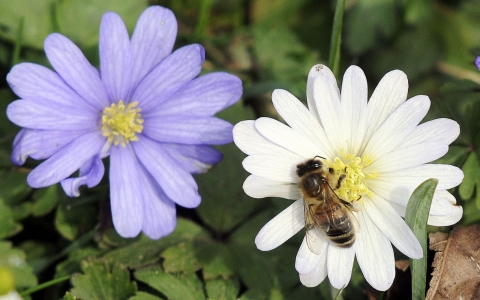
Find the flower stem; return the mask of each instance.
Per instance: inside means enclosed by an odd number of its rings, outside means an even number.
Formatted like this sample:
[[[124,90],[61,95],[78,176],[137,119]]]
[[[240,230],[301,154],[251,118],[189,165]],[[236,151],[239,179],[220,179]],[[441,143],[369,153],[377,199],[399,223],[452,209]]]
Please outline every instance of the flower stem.
[[[334,17],[331,37],[330,48],[329,66],[335,76],[338,77],[340,57],[340,52],[341,38],[343,19],[344,12],[345,6],[345,0],[337,0]]]
[[[38,291],[49,287],[62,282],[69,280],[72,276],[73,275],[69,275],[65,276],[58,278],[52,280],[41,284],[26,290],[19,294],[23,297],[24,297]]]

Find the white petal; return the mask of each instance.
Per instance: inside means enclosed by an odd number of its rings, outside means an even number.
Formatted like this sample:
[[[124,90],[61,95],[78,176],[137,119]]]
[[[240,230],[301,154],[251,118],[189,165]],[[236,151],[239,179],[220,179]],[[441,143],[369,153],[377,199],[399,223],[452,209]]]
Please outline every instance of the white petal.
[[[297,184],[286,182],[282,182],[269,180],[255,175],[251,175],[244,181],[243,188],[246,194],[253,198],[277,197],[295,200],[302,197],[299,188]]]
[[[368,197],[362,197],[364,208],[370,218],[374,223],[399,251],[411,258],[420,258],[423,256],[423,252],[419,242],[403,219],[401,218],[387,201],[378,196],[374,195],[373,200]]]
[[[388,240],[379,230],[365,212],[365,210],[361,210],[357,214],[361,229],[357,234],[355,245],[356,245],[356,252],[357,260],[367,282],[373,287],[378,290],[383,291],[387,290],[392,284],[395,276],[395,260],[392,247]]]
[[[440,118],[426,122],[417,126],[413,132],[408,137],[403,144],[403,146],[407,146],[427,141],[432,141],[441,142],[447,145],[451,144],[455,140],[456,140],[460,133],[460,129],[459,125],[456,121],[444,118]]]
[[[372,134],[370,139],[365,147],[363,154],[369,154],[371,159],[375,160],[379,157],[383,157],[387,153],[391,151],[401,144],[404,140],[415,128],[425,116],[430,106],[430,99],[426,96],[416,96],[399,106],[396,110],[392,112],[380,127]]]
[[[328,274],[329,280],[332,286],[338,289],[344,288],[349,282],[351,278],[351,276],[355,254],[355,242],[351,247],[347,248],[341,248],[330,243],[328,247],[328,253],[327,264]]]
[[[233,131],[233,138],[236,145],[241,151],[249,155],[258,154],[262,154],[275,153],[281,155],[287,155],[294,156],[296,155],[287,150],[279,146],[265,138],[255,129],[254,120],[247,120],[238,123],[234,126]]]
[[[368,87],[365,75],[359,67],[355,66],[351,66],[347,70],[344,75],[342,83],[341,103],[344,113],[344,117],[343,121],[347,130],[347,138],[349,138],[349,148],[345,150],[349,153],[357,154],[363,141],[366,128],[366,116],[368,93]]]
[[[451,207],[448,214],[433,214],[431,209],[427,224],[434,226],[448,226],[457,223],[461,218],[463,214],[463,207],[456,205],[456,199],[452,194],[445,190],[437,190],[434,195],[434,199],[437,197],[441,197],[444,201],[448,201]]]
[[[349,136],[346,135],[347,129],[343,121],[345,119],[338,94],[336,92],[336,85],[332,84],[332,82],[326,78],[319,76],[314,83],[314,89],[313,91],[316,104],[321,121],[331,145],[335,151],[335,156],[340,156],[341,150],[345,150],[348,143]]]
[[[311,112],[319,121],[321,126],[320,118],[318,114],[318,109],[314,97],[313,90],[313,86],[315,79],[321,76],[325,76],[336,88],[337,95],[340,96],[340,94],[335,77],[331,70],[326,66],[321,64],[317,64],[312,67],[309,72],[307,82],[307,101],[308,107]]]
[[[463,212],[463,208],[460,206],[454,205],[452,208],[451,212],[447,215],[436,216],[430,215],[428,219],[427,224],[433,226],[449,226],[454,224],[458,222],[462,218]]]
[[[371,136],[381,125],[392,112],[402,103],[406,100],[408,89],[408,81],[405,73],[399,70],[393,70],[383,77],[374,91],[368,103],[366,119],[369,120],[368,122],[364,140],[362,147],[363,148],[369,140]]]
[[[397,149],[381,157],[364,169],[366,173],[373,171],[380,173],[386,173],[410,168],[436,160],[446,154],[448,150],[448,146],[442,143],[436,142],[427,142]]]
[[[327,255],[327,247],[329,243],[325,236],[322,237],[318,236],[315,240],[316,242],[312,244],[310,240],[310,246],[316,248],[315,252],[319,253],[318,255],[313,252],[312,251],[307,243],[307,235],[303,240],[296,257],[295,268],[299,274],[307,274],[313,271],[323,257]],[[312,232],[312,234],[317,234]]]
[[[262,228],[255,238],[255,243],[258,249],[262,251],[269,251],[276,248],[290,238],[305,226],[304,217],[303,199],[299,199],[281,212],[266,224]]]
[[[322,255],[319,262],[316,264],[314,269],[310,272],[306,274],[300,274],[300,280],[304,286],[309,287],[314,287],[318,285],[326,278],[327,274],[327,255]]]
[[[293,158],[286,156],[281,156],[273,154],[259,154],[257,155],[251,155],[245,158],[242,163],[245,170],[250,173],[264,178],[269,180],[283,182],[297,183],[300,180],[296,173],[296,166],[304,160],[300,158]]]
[[[270,118],[262,117],[255,121],[255,127],[261,135],[272,142],[280,146],[305,159],[312,158],[317,155],[323,155],[318,148],[313,142],[300,132],[296,131],[290,127],[276,120]]]
[[[319,155],[326,157],[332,157],[333,153],[330,149],[329,141],[323,128],[320,124],[318,119],[315,118],[312,114],[297,98],[287,91],[278,89],[273,92],[272,97],[273,104],[275,108],[280,115],[286,122],[292,128],[296,131],[303,133],[307,137],[314,143],[318,149]]]
[[[444,189],[449,189],[459,185],[462,181],[464,177],[463,171],[455,166],[440,164],[427,164],[388,173],[380,173],[379,177],[374,179],[376,184],[388,183],[394,185],[408,186],[412,192],[416,187],[429,178],[434,178],[438,179],[437,189],[441,190]]]

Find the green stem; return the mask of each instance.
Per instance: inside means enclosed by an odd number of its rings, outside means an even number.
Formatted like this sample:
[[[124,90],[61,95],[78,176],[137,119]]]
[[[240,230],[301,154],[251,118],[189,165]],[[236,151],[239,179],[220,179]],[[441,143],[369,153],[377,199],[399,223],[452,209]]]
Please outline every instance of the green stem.
[[[198,39],[202,40],[206,37],[206,33],[208,28],[209,21],[211,8],[213,3],[213,0],[205,0],[201,1],[199,13],[199,17],[197,25],[195,29],[195,35]]]
[[[31,294],[38,291],[49,287],[62,282],[69,280],[72,276],[73,275],[68,275],[63,277],[62,277],[43,283],[39,285],[26,290],[20,293],[21,296],[23,297]]]
[[[345,0],[337,0],[334,17],[332,31],[330,47],[330,51],[329,64],[330,68],[335,76],[338,77],[340,58],[340,52],[341,38],[343,19],[344,12],[345,6]]]

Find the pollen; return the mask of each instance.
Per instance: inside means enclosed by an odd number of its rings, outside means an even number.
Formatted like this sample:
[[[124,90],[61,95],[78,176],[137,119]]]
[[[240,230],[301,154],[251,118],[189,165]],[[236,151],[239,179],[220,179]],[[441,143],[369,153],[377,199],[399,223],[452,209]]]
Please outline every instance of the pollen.
[[[103,136],[108,137],[108,141],[116,145],[122,145],[122,148],[132,141],[138,141],[138,137],[137,134],[141,133],[143,129],[143,120],[140,113],[141,109],[135,107],[139,104],[137,101],[130,103],[126,106],[124,104],[122,100],[117,103],[113,103],[110,107],[106,107],[103,111],[102,118],[102,128]]]
[[[334,192],[343,200],[351,203],[361,199],[363,195],[372,195],[366,184],[366,179],[369,178],[369,179],[378,177],[378,173],[374,172],[370,173],[366,173],[362,170],[367,166],[373,162],[368,155],[363,157],[357,157],[351,154],[342,153],[341,157],[336,157],[331,161],[327,160],[325,163],[330,169],[334,171],[335,177],[337,181],[340,180],[340,184],[340,186]]]

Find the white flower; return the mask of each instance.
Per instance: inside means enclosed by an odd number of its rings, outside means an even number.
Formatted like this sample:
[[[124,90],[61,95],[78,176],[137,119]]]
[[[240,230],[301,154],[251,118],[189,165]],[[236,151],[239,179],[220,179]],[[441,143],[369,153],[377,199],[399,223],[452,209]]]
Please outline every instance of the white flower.
[[[266,251],[276,248],[305,227],[303,200],[298,186],[299,178],[296,173],[297,165],[316,156],[324,157],[327,166],[346,176],[340,188],[334,191],[340,198],[352,204],[359,227],[354,244],[348,248],[342,248],[333,244],[321,230],[312,230],[308,232],[316,236],[308,247],[305,237],[297,255],[295,267],[303,284],[310,287],[318,285],[328,276],[331,283],[335,288],[345,287],[349,282],[355,255],[367,282],[377,290],[386,290],[391,286],[395,274],[393,245],[406,256],[417,259],[423,257],[421,246],[403,219],[409,198],[416,187],[426,179],[437,178],[438,182],[428,220],[429,225],[439,226],[452,225],[461,219],[463,209],[455,205],[456,200],[447,190],[460,184],[464,173],[456,166],[426,163],[436,160],[448,152],[448,146],[459,136],[459,125],[451,119],[438,119],[419,124],[426,114],[430,105],[429,97],[422,95],[407,100],[408,82],[405,74],[398,70],[391,71],[383,77],[367,103],[368,93],[365,75],[359,67],[351,66],[344,75],[341,94],[334,76],[326,66],[316,65],[310,71],[307,83],[307,95],[308,109],[290,93],[284,90],[275,90],[272,95],[273,105],[289,126],[269,118],[239,122],[234,128],[234,140],[237,146],[249,156],[243,161],[244,168],[252,174],[246,180],[243,186],[246,193],[253,198],[280,197],[296,200],[262,228],[254,241],[260,250]]]

